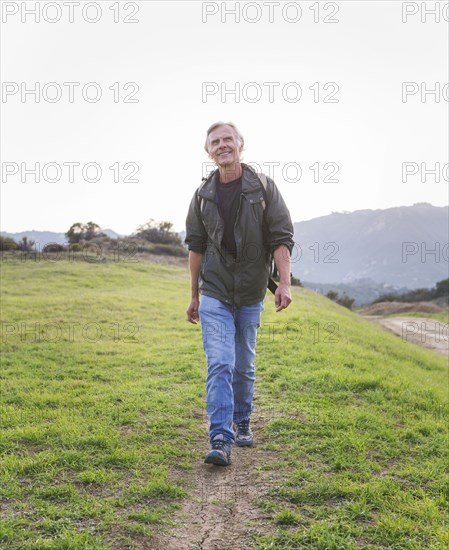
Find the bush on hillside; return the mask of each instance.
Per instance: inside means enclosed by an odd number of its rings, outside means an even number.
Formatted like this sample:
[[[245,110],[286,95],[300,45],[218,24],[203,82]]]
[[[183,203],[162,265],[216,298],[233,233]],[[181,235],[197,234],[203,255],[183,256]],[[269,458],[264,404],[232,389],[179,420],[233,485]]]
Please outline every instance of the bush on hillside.
[[[67,250],[67,249],[64,245],[56,243],[48,243],[43,247],[42,252],[43,254],[54,253],[62,252]]]
[[[82,241],[89,241],[98,236],[106,237],[106,235],[100,232],[100,226],[91,221],[85,224],[78,222],[73,224],[65,234],[70,244],[79,243]]]
[[[166,255],[183,257],[188,255],[188,253],[184,247],[178,245],[166,244],[158,244],[152,246],[151,253],[153,254]]]
[[[291,276],[291,285],[294,286],[298,286],[303,287],[303,285],[299,278],[297,278],[292,275]]]
[[[449,295],[449,278],[443,280],[436,283],[434,293],[436,298],[443,296],[448,297]]]
[[[15,240],[9,237],[0,236],[0,251],[17,250],[18,246]]]
[[[153,219],[150,219],[147,223],[140,226],[133,235],[137,238],[153,243],[158,244],[173,245],[182,246],[181,240],[178,234],[172,231],[173,223],[166,221],[157,222]]]
[[[436,283],[435,287],[430,289],[422,288],[415,289],[401,294],[391,293],[385,294],[380,296],[371,302],[371,305],[382,302],[417,302],[430,301],[436,298],[443,297],[447,297],[449,294],[449,279],[445,279]]]
[[[17,249],[21,251],[27,252],[35,250],[34,249],[35,241],[31,239],[27,239],[29,238],[25,236],[17,243]]]
[[[124,257],[132,258],[135,253],[144,254],[165,255],[183,257],[187,256],[188,252],[182,245],[157,243],[158,244],[147,241],[140,238],[134,238],[124,237],[126,238],[117,239],[115,246]]]
[[[338,295],[338,292],[331,290],[327,292],[326,297],[337,303],[342,306],[347,308],[351,311],[355,299],[349,297],[345,292],[342,297]]]

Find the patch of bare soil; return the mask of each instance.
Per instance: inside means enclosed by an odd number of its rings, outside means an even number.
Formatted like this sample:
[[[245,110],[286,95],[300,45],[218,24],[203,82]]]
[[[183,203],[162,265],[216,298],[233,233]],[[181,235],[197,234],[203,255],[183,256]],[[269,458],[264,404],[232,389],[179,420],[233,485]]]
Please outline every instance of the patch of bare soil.
[[[388,302],[380,302],[367,307],[358,312],[363,316],[387,315],[411,312],[436,313],[445,309],[431,302],[416,302],[412,303],[406,302]]]
[[[413,343],[449,356],[449,325],[433,319],[416,317],[394,317],[392,318],[376,318],[375,321],[385,328],[401,337],[402,340]]]
[[[228,466],[205,465],[203,456],[194,466],[193,470],[184,474],[188,478],[190,497],[185,500],[181,509],[172,520],[175,524],[162,530],[151,539],[150,547],[155,550],[242,550],[254,547],[250,535],[272,532],[273,528],[268,521],[271,516],[257,506],[257,499],[271,499],[268,492],[273,486],[273,482],[280,476],[274,465],[271,469],[269,464],[279,460],[277,454],[265,448],[267,441],[263,434],[263,418],[255,418],[251,423],[254,439],[253,447],[238,447],[233,444],[231,456],[232,464]],[[202,445],[205,456],[209,449],[208,424],[205,420]]]

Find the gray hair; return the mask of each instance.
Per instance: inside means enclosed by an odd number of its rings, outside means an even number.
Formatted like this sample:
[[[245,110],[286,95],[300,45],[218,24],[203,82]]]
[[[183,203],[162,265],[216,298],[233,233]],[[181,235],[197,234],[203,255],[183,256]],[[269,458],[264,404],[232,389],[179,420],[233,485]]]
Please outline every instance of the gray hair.
[[[213,124],[208,128],[206,138],[205,144],[204,148],[209,155],[209,136],[212,131],[219,127],[224,126],[229,126],[233,129],[239,148],[244,145],[244,139],[242,135],[234,123],[228,122],[218,121]]]

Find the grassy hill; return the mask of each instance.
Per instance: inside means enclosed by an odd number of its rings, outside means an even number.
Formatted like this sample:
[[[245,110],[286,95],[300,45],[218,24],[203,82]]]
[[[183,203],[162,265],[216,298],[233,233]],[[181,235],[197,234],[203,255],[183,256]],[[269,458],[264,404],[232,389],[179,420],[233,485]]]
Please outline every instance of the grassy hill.
[[[196,445],[205,430],[199,419],[205,414],[205,362],[199,329],[184,320],[189,295],[187,268],[143,262],[26,262],[10,260],[2,264],[2,342],[0,428],[0,546],[10,548],[151,548],[151,538],[190,495],[182,477],[208,450]],[[253,535],[254,548],[338,549],[343,548],[444,548],[449,546],[447,458],[448,378],[446,358],[398,339],[325,298],[306,289],[294,287],[291,307],[276,314],[272,296],[267,294],[258,341],[255,414],[264,415],[268,448],[278,456],[275,466],[279,474],[257,503],[270,517],[271,535]],[[273,468],[273,464],[259,464],[254,468]]]

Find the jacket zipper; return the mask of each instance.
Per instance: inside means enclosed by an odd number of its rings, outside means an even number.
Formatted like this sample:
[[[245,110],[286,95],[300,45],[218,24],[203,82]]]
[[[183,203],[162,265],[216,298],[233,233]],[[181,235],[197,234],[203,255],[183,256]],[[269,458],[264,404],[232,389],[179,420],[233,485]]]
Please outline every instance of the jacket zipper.
[[[242,202],[242,197],[245,195],[241,192],[240,197],[239,206],[237,211],[236,218],[234,226],[234,237],[236,236],[236,232],[237,226],[239,220],[239,216],[241,208]],[[238,244],[236,239],[236,258],[240,259],[240,240]]]
[[[243,198],[244,194],[241,192],[240,197],[239,206],[237,211],[236,218],[234,226],[234,236],[236,244],[236,262],[240,263],[241,249],[241,241],[240,236],[237,231],[237,226],[239,219],[241,208]],[[235,274],[234,270],[234,286],[233,299],[233,303],[236,304],[236,295]],[[240,296],[238,300],[238,305],[240,305]],[[239,272],[241,270],[236,270]],[[238,241],[237,239],[238,236]]]

